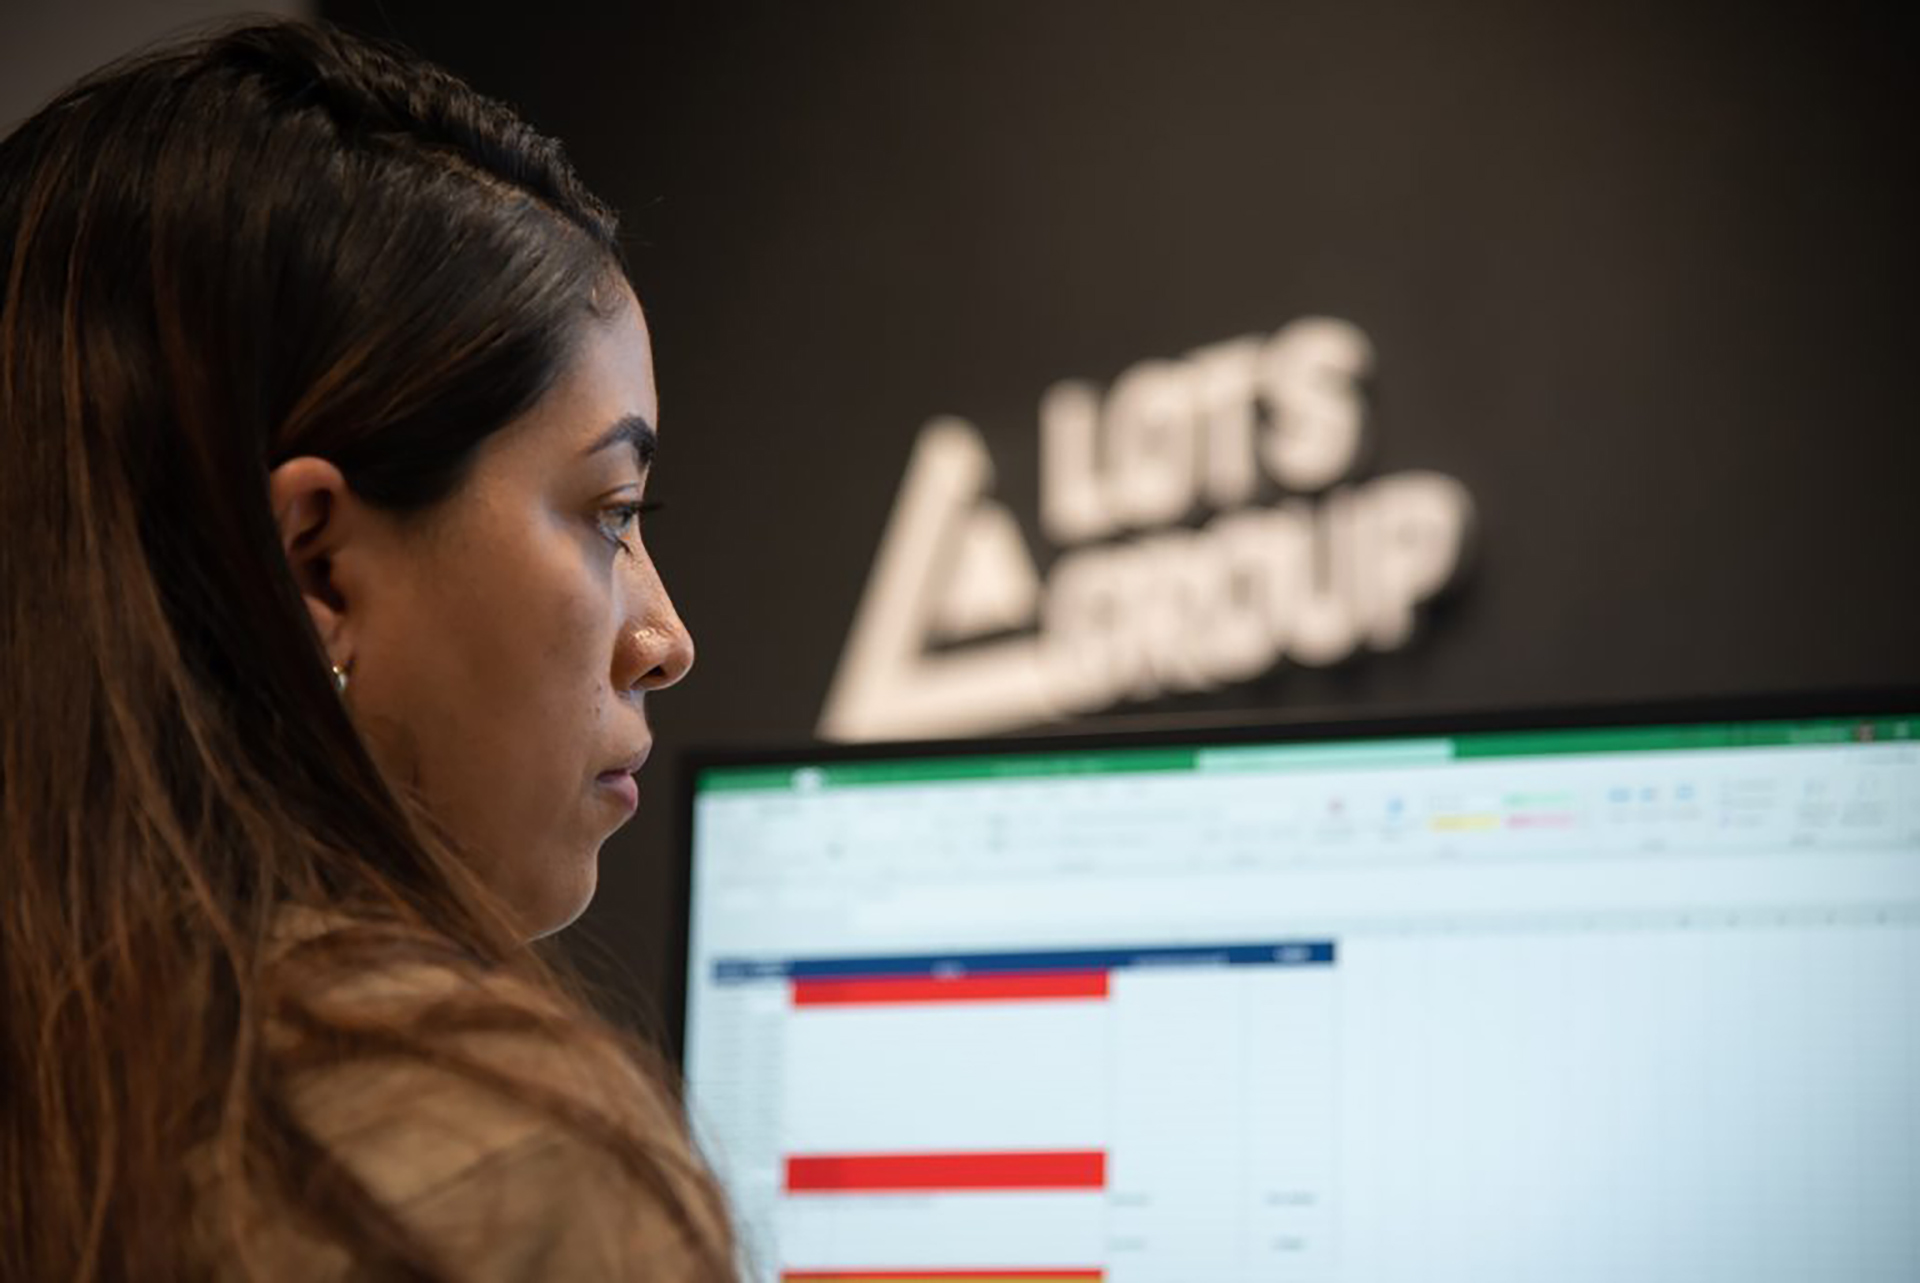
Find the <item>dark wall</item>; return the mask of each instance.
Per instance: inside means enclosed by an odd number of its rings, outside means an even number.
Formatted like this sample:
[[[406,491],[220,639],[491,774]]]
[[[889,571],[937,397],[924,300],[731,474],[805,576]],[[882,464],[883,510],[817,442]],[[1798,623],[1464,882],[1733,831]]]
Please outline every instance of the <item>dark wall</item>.
[[[655,332],[665,444],[649,541],[700,644],[696,674],[653,706],[663,750],[641,817],[609,845],[587,928],[649,992],[668,974],[673,746],[809,737],[916,432],[931,415],[962,414],[982,427],[999,465],[999,490],[1037,548],[1035,410],[1043,389],[1319,313],[1355,322],[1375,344],[1372,469],[1433,468],[1464,481],[1477,503],[1477,556],[1460,590],[1428,612],[1411,648],[1317,671],[1284,664],[1250,685],[1153,706],[1176,716],[1247,710],[1479,707],[1920,681],[1913,384],[1917,250],[1915,22],[1860,7],[1542,6],[1416,3],[789,3],[515,7],[340,0],[326,16],[409,42],[563,137],[588,180],[625,214],[636,277]]]

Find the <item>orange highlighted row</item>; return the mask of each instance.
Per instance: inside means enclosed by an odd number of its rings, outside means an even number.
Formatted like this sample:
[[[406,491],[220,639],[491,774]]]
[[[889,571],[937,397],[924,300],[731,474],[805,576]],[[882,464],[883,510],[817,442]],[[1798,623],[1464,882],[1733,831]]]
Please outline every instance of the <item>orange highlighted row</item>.
[[[837,978],[801,978],[793,981],[793,1002],[796,1007],[830,1005],[899,1003],[932,1003],[1064,999],[1105,999],[1109,992],[1107,971],[1077,971],[928,976]]]
[[[784,1185],[788,1193],[922,1192],[1000,1190],[1097,1190],[1105,1188],[1106,1158],[1104,1151],[1040,1151],[790,1156],[786,1161]]]

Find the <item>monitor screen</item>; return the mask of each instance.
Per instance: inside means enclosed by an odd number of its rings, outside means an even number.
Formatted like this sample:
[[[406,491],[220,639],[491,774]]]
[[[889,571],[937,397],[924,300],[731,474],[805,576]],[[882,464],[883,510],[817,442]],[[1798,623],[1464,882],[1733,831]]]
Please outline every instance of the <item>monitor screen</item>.
[[[771,1281],[1033,1280],[1128,1283],[1850,1280],[1920,1279],[1920,698],[1871,710],[1784,717],[1589,715],[1246,734],[698,759],[692,769],[685,1061],[693,1123],[735,1206],[752,1278]]]

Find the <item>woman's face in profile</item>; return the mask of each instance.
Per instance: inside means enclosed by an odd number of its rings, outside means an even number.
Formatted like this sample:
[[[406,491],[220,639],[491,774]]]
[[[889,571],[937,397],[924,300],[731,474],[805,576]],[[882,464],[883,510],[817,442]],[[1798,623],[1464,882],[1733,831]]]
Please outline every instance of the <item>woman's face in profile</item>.
[[[385,775],[417,788],[432,813],[483,865],[482,872],[518,913],[528,937],[559,929],[579,914],[594,892],[600,845],[630,816],[636,798],[631,773],[650,749],[643,696],[679,680],[692,664],[693,646],[642,543],[638,518],[658,416],[648,333],[632,296],[616,318],[585,322],[568,369],[531,412],[483,442],[461,487],[422,520],[403,522],[360,503],[349,493],[330,496],[331,552],[323,529],[311,548],[327,558],[333,601],[317,602],[294,535],[314,519],[300,486],[340,475],[321,459],[292,460],[274,472],[272,500],[289,552],[330,654],[351,660],[347,704]]]

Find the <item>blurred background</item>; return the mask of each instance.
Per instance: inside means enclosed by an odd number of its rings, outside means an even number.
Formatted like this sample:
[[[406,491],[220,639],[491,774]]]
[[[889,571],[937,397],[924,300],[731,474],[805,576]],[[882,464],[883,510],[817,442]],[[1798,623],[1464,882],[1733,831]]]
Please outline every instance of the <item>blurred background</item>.
[[[911,632],[908,670],[889,691],[911,702],[914,667],[1041,631],[1054,567],[1081,547],[1204,529],[1221,508],[1200,500],[1154,526],[1072,541],[1044,520],[1041,403],[1065,379],[1104,395],[1129,371],[1315,317],[1364,338],[1364,448],[1343,485],[1415,470],[1450,477],[1471,501],[1470,537],[1446,586],[1423,594],[1410,636],[1308,663],[1284,650],[1232,681],[1139,683],[1110,699],[1078,701],[1066,725],[1174,724],[1415,710],[1462,710],[1920,683],[1914,362],[1920,264],[1915,11],[1883,6],[1423,3],[1117,3],[1101,0],[475,6],[394,0],[280,6],[411,44],[562,138],[588,183],[622,212],[634,275],[654,331],[663,423],[650,544],[700,647],[694,676],[652,704],[661,750],[643,780],[643,813],[605,849],[600,896],[571,942],[641,1018],[675,987],[676,752],[692,744],[799,743],[814,737],[922,427],[958,415],[992,463],[961,500],[1005,519],[976,544],[951,541],[914,573],[953,578],[952,558],[980,551],[974,626]],[[0,115],[9,125],[70,77],[149,38],[231,11],[213,3],[15,3],[0,10]],[[1323,503],[1262,478],[1246,509]],[[980,730],[1022,732],[1044,719],[1011,714]]]

